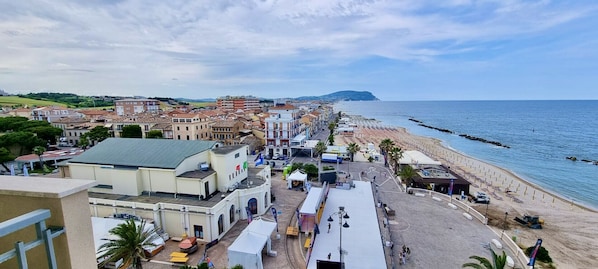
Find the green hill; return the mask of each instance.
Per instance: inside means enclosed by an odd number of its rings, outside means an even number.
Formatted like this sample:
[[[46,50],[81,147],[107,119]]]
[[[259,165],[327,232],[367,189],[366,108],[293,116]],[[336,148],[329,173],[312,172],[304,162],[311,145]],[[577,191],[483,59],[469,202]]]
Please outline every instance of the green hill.
[[[52,101],[40,100],[38,100],[16,96],[0,96],[0,106],[13,106],[18,107],[23,106],[32,107],[53,106],[57,106],[66,107],[67,105],[65,104]]]

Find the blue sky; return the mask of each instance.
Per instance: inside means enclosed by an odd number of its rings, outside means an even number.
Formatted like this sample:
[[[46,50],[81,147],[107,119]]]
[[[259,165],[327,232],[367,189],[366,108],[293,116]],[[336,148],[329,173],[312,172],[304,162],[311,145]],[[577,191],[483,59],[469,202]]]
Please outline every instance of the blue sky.
[[[0,88],[11,93],[22,93],[42,91],[69,92],[85,95],[125,95],[212,98],[227,95],[250,95],[273,98],[320,95],[342,90],[366,90],[383,100],[461,100],[598,99],[598,3],[593,1],[435,0],[370,1],[358,0],[294,1],[290,0],[166,1],[95,0],[81,1],[20,1],[0,0]]]

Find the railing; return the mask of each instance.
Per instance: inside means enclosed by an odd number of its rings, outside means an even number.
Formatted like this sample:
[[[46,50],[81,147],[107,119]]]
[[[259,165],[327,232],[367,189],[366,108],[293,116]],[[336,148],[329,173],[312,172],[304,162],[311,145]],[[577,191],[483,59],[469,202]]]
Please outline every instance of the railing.
[[[11,258],[16,257],[20,269],[28,269],[26,254],[27,251],[43,244],[47,254],[48,267],[52,269],[58,268],[57,265],[52,239],[64,233],[65,232],[63,227],[51,228],[47,228],[44,221],[52,216],[49,209],[39,209],[28,213],[8,220],[0,223],[0,237],[2,237],[35,224],[35,227],[37,236],[35,240],[29,242],[15,241],[15,248],[4,253],[0,254],[0,264],[5,262]]]

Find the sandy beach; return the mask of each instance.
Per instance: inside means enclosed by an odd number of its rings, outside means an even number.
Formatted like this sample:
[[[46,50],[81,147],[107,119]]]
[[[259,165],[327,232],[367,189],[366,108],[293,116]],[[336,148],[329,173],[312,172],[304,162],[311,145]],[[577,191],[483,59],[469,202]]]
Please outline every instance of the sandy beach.
[[[396,145],[404,150],[418,150],[450,167],[453,172],[462,176],[471,182],[470,192],[483,191],[491,195],[492,199],[488,209],[489,225],[498,232],[502,231],[506,212],[508,212],[506,232],[512,237],[516,236],[518,245],[527,247],[533,246],[538,238],[543,238],[542,246],[547,249],[557,268],[598,268],[598,256],[595,251],[598,247],[598,241],[594,239],[598,234],[598,213],[594,210],[562,198],[526,181],[510,171],[471,157],[443,146],[439,140],[431,138],[418,136],[409,133],[403,128],[388,127],[373,119],[366,119],[359,116],[351,116],[357,126],[353,137],[338,135],[334,138],[338,145],[356,143],[363,149],[367,148],[367,143],[373,143],[376,149],[383,139],[391,139]],[[543,229],[534,230],[520,225],[512,219],[516,216],[522,217],[524,214],[540,216],[544,221]],[[486,210],[486,205],[477,205],[478,211],[484,214]]]

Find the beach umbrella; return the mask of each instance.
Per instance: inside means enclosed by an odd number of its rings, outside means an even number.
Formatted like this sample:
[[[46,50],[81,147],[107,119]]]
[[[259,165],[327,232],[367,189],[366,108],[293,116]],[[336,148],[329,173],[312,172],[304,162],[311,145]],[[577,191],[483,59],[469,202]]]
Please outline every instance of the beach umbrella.
[[[14,164],[11,164],[10,167],[10,172],[11,176],[15,176],[15,173]]]
[[[24,165],[23,168],[23,172],[24,176],[28,177],[29,175],[28,170],[26,165]]]

